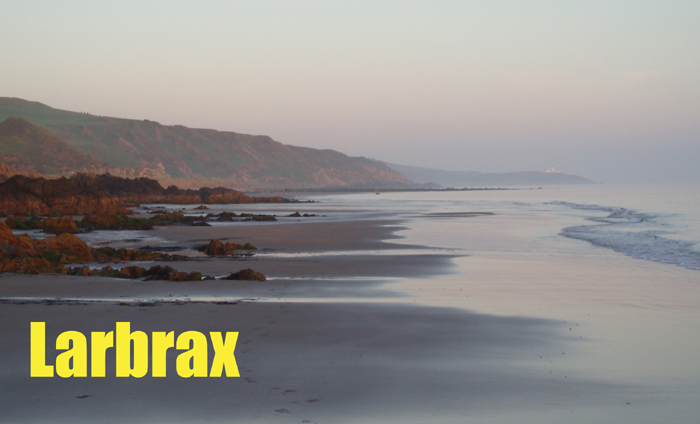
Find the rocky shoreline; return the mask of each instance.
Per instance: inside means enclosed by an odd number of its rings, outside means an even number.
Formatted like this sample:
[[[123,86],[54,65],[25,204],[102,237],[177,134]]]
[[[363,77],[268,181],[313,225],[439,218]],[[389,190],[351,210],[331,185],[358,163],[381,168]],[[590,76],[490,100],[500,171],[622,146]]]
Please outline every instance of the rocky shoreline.
[[[126,215],[132,214],[127,205],[146,203],[185,204],[238,204],[261,203],[289,203],[294,201],[280,197],[250,197],[238,191],[222,187],[211,188],[205,187],[196,190],[179,188],[173,185],[165,188],[156,180],[143,177],[134,179],[118,177],[107,174],[77,173],[69,178],[46,179],[42,177],[34,178],[16,174],[0,184],[0,215],[4,216],[29,214],[73,216],[106,213]]]
[[[276,221],[273,215],[236,214],[229,212],[204,216],[191,216],[175,211],[156,210],[151,217],[133,217],[134,212],[126,208],[136,203],[199,204],[198,210],[207,210],[206,204],[292,202],[280,197],[250,197],[237,191],[220,187],[212,189],[183,190],[173,186],[164,189],[156,180],[145,178],[128,179],[109,175],[76,174],[69,178],[48,179],[14,175],[0,185],[0,216],[9,216],[4,222],[0,221],[0,271],[25,274],[55,273],[82,276],[102,276],[135,279],[181,281],[194,281],[215,278],[205,276],[196,271],[185,273],[167,266],[155,265],[148,269],[137,266],[128,266],[115,269],[109,265],[99,268],[84,263],[186,260],[184,256],[155,251],[120,249],[108,247],[92,248],[74,234],[94,230],[153,230],[155,226],[175,225],[208,226],[207,220],[230,221],[235,220]],[[214,239],[208,245],[200,246],[200,251],[210,256],[249,256],[256,248],[249,243],[242,244],[226,243]],[[264,275],[249,269],[230,274],[225,280],[266,280]],[[15,235],[11,230],[29,230],[40,229],[55,236],[35,240],[25,234]],[[82,219],[72,218],[83,214]]]
[[[91,248],[83,240],[72,234],[66,232],[53,237],[34,239],[25,234],[15,235],[5,223],[0,220],[0,272],[10,272],[24,274],[54,273],[81,276],[101,276],[132,279],[180,281],[195,281],[207,279],[215,279],[215,277],[205,277],[199,272],[195,271],[187,273],[176,270],[168,266],[155,265],[148,269],[137,266],[126,266],[116,270],[110,265],[100,268],[84,265],[84,263],[111,263],[118,262],[186,260],[186,256],[140,250],[116,249],[109,247]],[[229,243],[224,244],[215,239],[201,249],[205,254],[212,256],[237,255],[257,248],[250,244],[240,245]],[[247,268],[222,279],[231,280],[265,280],[265,276]],[[74,263],[82,266],[70,267]]]

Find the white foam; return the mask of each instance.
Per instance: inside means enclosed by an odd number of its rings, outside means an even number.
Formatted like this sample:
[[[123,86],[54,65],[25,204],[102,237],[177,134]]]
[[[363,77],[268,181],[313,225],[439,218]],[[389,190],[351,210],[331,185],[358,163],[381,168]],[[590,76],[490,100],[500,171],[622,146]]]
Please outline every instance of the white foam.
[[[588,205],[556,201],[548,204],[560,205],[579,210],[607,212],[607,217],[588,217],[587,219],[599,224],[564,228],[560,234],[566,237],[587,241],[597,246],[608,248],[635,258],[678,265],[689,269],[700,270],[700,253],[692,249],[698,243],[670,238],[676,234],[673,228],[662,222],[659,215],[646,214],[619,207],[611,207],[595,205]]]

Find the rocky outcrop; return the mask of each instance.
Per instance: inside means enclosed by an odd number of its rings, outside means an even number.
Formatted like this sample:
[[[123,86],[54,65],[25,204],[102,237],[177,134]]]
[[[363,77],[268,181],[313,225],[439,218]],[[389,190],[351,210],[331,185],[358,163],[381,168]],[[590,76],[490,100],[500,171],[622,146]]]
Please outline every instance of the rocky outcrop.
[[[38,273],[51,272],[65,272],[64,264],[79,263],[95,260],[91,250],[83,240],[71,234],[66,233],[58,236],[35,240],[26,235],[15,236],[5,222],[0,222],[0,272]]]
[[[295,212],[295,213],[288,215],[288,217],[314,217],[317,215],[315,214],[304,213],[303,215],[299,212]]]
[[[151,220],[144,218],[136,218],[118,214],[103,212],[98,213],[85,216],[78,222],[81,228],[90,230],[95,229],[122,230],[153,230],[153,224]]]
[[[17,175],[12,177],[0,185],[0,213],[8,215],[21,215],[28,214],[47,215],[51,214],[64,215],[82,215],[106,211],[125,214],[130,212],[117,200],[103,192],[91,190],[81,191],[65,177],[55,179],[33,178]]]
[[[144,177],[132,179],[106,175],[77,173],[70,178],[63,177],[56,179],[33,178],[17,175],[0,184],[0,214],[11,215],[34,214],[83,215],[105,213],[128,215],[130,211],[123,205],[127,203],[150,203],[189,204],[270,203],[286,202],[290,200],[279,197],[251,197],[232,189],[222,188],[203,188],[196,190],[184,190],[174,186],[163,188],[158,181]]]
[[[157,265],[147,269],[137,266],[127,266],[120,269],[115,269],[108,265],[101,268],[93,268],[86,266],[69,267],[65,265],[89,262],[116,262],[185,259],[180,256],[171,256],[163,253],[105,247],[94,249],[89,247],[83,240],[69,233],[43,239],[32,239],[26,234],[16,236],[4,222],[0,221],[0,272],[8,272],[28,274],[55,273],[82,276],[103,276],[116,278],[177,281],[197,281],[205,279],[214,279],[214,277],[204,277],[198,272],[180,272],[168,266]],[[253,280],[265,280],[264,275],[248,269],[231,275],[226,279]],[[256,249],[248,244],[241,246],[228,243],[224,244],[214,239],[210,244],[224,252],[233,248]]]
[[[63,265],[97,261],[101,262],[147,260],[153,260],[163,258],[166,254],[155,252],[147,252],[139,250],[117,249],[106,247],[95,249],[91,248],[81,239],[69,233],[64,233],[54,237],[48,237],[44,239],[32,239],[27,235],[15,235],[4,222],[0,222],[0,272],[40,273],[47,272],[55,272],[64,273],[68,271]]]
[[[162,259],[165,255],[159,252],[150,252],[139,250],[132,250],[123,248],[117,249],[109,247],[100,247],[102,248],[93,249],[92,253],[96,261],[101,262],[124,261],[147,261],[151,260]]]
[[[161,280],[172,281],[199,281],[203,279],[201,273],[197,272],[193,272],[187,273],[176,270],[170,267],[157,265],[147,269],[137,266],[130,266],[119,269],[115,269],[109,266],[98,269],[94,269],[86,266],[70,268],[66,273],[69,275],[86,276],[98,276],[129,279]]]
[[[158,181],[144,177],[132,179],[118,177],[110,175],[100,175],[92,173],[76,173],[70,179],[71,183],[82,192],[92,192],[97,191],[104,192],[112,198],[128,203],[155,203],[178,204],[209,204],[274,203],[288,202],[290,200],[279,197],[251,197],[235,190],[221,187],[213,188],[204,187],[196,190],[190,189],[181,189],[173,185],[163,188]]]
[[[19,172],[15,171],[16,170],[10,168],[4,164],[0,162],[0,182],[3,182],[15,175],[19,174]]]
[[[65,233],[69,233],[73,234],[79,232],[78,224],[70,217],[63,217],[57,218],[49,217],[45,219],[34,217],[26,218],[18,216],[13,216],[5,219],[5,224],[11,229],[27,230],[38,229],[42,229],[46,233],[58,235]]]
[[[6,219],[5,223],[10,229],[17,230],[26,230],[43,229],[44,224],[44,220],[40,218],[33,217],[27,218],[19,216],[11,216]]]
[[[58,234],[68,233],[73,234],[78,232],[79,230],[75,221],[71,217],[67,217],[55,218],[50,217],[43,221],[43,229],[45,233],[60,235]]]
[[[225,280],[249,280],[262,281],[266,281],[266,277],[262,274],[251,269],[245,269],[238,272],[230,274],[229,276],[222,278]]]
[[[223,256],[235,254],[237,250],[257,250],[257,248],[249,243],[245,243],[244,245],[240,245],[235,243],[222,243],[219,239],[214,239],[206,246],[202,246],[199,250],[210,256]]]

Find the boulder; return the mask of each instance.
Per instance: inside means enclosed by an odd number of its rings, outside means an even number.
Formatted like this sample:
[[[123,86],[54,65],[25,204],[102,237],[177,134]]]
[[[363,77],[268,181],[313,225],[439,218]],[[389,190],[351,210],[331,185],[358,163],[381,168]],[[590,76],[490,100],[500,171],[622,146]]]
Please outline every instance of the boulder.
[[[241,245],[234,243],[222,243],[219,239],[214,239],[210,241],[209,245],[204,247],[199,250],[210,256],[224,256],[234,254],[236,250],[257,250],[257,248],[249,243]]]
[[[60,262],[65,263],[72,263],[87,262],[95,260],[91,250],[83,240],[71,234],[65,233],[55,237],[51,237],[41,240],[34,240],[34,245],[37,250],[49,251],[61,256]]]
[[[238,272],[230,274],[229,276],[222,278],[225,280],[249,280],[262,281],[266,281],[266,277],[262,274],[251,269],[245,269]]]
[[[0,221],[0,244],[3,244],[12,246],[16,246],[17,238],[12,231],[5,222]]]
[[[44,232],[52,234],[58,234],[68,233],[73,234],[79,232],[76,222],[70,217],[62,217],[57,219],[50,217],[43,221],[43,226]]]

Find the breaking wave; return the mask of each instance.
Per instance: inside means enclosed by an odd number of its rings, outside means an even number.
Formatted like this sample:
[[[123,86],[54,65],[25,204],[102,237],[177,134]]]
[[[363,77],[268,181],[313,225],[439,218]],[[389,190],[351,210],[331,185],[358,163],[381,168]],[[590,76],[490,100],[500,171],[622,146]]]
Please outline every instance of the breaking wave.
[[[678,265],[689,269],[700,270],[700,252],[692,249],[697,243],[671,238],[677,234],[672,225],[662,222],[662,216],[658,215],[643,213],[619,207],[612,207],[556,201],[548,204],[565,206],[573,209],[595,211],[609,213],[604,217],[588,217],[587,219],[598,224],[563,228],[561,235],[569,238],[587,241],[595,245],[613,250],[635,258]]]

